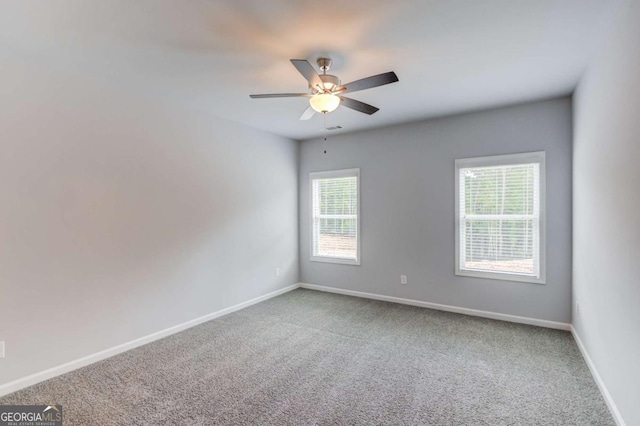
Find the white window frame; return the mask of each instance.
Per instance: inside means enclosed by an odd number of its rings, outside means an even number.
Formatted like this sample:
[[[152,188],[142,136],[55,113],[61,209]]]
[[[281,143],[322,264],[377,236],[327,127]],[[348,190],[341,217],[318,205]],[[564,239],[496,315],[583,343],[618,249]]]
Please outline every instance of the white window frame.
[[[461,159],[455,159],[455,274],[461,276],[512,281],[542,284],[546,284],[546,173],[545,168],[546,156],[544,151],[536,152],[490,156]],[[461,238],[463,232],[462,228],[463,222],[460,217],[460,170],[468,168],[526,164],[539,163],[539,227],[537,236],[539,263],[538,276],[518,273],[482,271],[461,268],[462,243]]]
[[[310,260],[318,262],[332,263],[359,266],[361,255],[361,230],[360,176],[360,168],[354,168],[352,169],[335,170],[327,171],[311,172],[309,175],[309,182],[310,222]],[[356,243],[356,260],[329,256],[314,256],[314,235],[315,229],[314,220],[313,179],[341,178],[344,177],[356,177],[357,181],[357,212]]]

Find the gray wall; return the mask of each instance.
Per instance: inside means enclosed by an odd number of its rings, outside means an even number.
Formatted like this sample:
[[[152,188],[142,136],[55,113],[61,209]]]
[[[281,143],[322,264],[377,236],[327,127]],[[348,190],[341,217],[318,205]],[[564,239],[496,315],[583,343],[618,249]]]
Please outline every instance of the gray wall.
[[[329,136],[328,154],[324,155],[321,140],[303,141],[300,150],[300,246],[301,280],[308,283],[547,320],[566,322],[571,321],[571,99],[558,99],[338,136]],[[460,158],[524,152],[546,150],[547,156],[547,285],[454,276],[454,159]],[[345,168],[361,168],[361,220],[362,266],[329,264],[310,261],[310,216],[308,180],[309,172]],[[409,285],[400,285],[400,274],[407,274]]]
[[[7,358],[0,360],[0,384],[118,345],[298,282],[297,185],[298,142],[256,131],[200,112],[175,109],[170,99],[142,99],[83,75],[70,64],[68,71],[16,59],[4,61],[0,73],[0,340],[6,341]],[[275,278],[275,267],[281,267],[281,277]]]
[[[635,1],[627,3],[614,27],[613,35],[580,82],[574,98],[574,266],[573,270],[574,304],[580,302],[580,311],[574,313],[574,326],[611,396],[627,425],[640,425],[640,282],[638,265],[640,260],[640,24],[640,2]]]

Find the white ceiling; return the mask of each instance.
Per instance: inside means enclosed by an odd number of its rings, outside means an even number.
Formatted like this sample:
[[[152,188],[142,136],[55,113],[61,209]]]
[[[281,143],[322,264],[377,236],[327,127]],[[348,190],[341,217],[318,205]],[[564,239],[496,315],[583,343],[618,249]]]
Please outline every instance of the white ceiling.
[[[381,109],[372,117],[342,107],[327,116],[329,126],[342,125],[345,132],[571,93],[595,49],[614,4],[609,0],[422,0],[408,1],[194,0],[186,1],[132,0],[63,0],[54,2],[2,1],[0,8],[0,53],[27,55],[44,67],[66,67],[131,93],[160,98],[188,108],[196,108],[241,123],[295,139],[310,138],[322,134],[323,120],[319,115],[306,122],[297,121],[308,102],[303,98],[251,100],[250,93],[304,92],[307,84],[288,60],[301,57],[315,64],[316,57],[326,54],[335,61],[331,72],[346,82],[383,72],[395,70],[400,82],[350,95]]]

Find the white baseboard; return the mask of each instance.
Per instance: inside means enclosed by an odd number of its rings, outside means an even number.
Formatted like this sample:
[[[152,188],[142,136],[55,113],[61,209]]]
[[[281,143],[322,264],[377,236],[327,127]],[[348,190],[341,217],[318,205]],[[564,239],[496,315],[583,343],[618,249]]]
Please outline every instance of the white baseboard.
[[[422,307],[480,317],[538,326],[555,329],[570,331],[572,334],[583,357],[615,421],[618,426],[627,426],[625,423],[590,357],[573,326],[570,324],[537,319],[510,315],[440,304],[375,294],[317,285],[305,283],[299,283],[301,288],[365,298]]]
[[[171,335],[203,323],[239,310],[296,289],[300,287],[308,289],[409,305],[493,319],[563,330],[571,331],[579,349],[618,426],[627,426],[619,412],[597,370],[573,326],[570,324],[504,314],[401,298],[303,283],[298,283],[192,320],[140,338],[58,366],[5,384],[0,385],[0,397],[74,370]]]
[[[604,383],[580,338],[577,332],[573,326],[571,326],[571,332],[583,357],[584,358],[589,369],[615,421],[618,426],[627,426],[616,406],[607,388]]]
[[[30,386],[77,369],[160,339],[187,329],[258,303],[296,289],[301,285],[298,283],[218,311],[206,315],[146,336],[134,340],[99,352],[40,372],[2,385],[0,385],[0,397]]]
[[[571,331],[571,324],[505,314],[447,305],[440,304],[415,300],[355,291],[304,283],[300,283],[300,287],[308,289],[334,293],[364,298],[391,302],[408,305],[423,307],[438,310],[457,313],[474,316],[537,326],[568,331]]]

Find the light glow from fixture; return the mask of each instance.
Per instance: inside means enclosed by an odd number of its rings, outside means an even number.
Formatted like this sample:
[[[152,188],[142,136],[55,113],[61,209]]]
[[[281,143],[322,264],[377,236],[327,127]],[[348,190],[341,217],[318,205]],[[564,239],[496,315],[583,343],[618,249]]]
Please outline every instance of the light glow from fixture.
[[[315,95],[311,97],[309,101],[311,106],[316,112],[325,113],[332,112],[339,106],[340,102],[340,98],[336,95],[325,93],[321,93]]]
[[[324,89],[328,91],[332,91],[336,86],[336,85],[334,82],[330,81],[324,81],[323,83]]]

